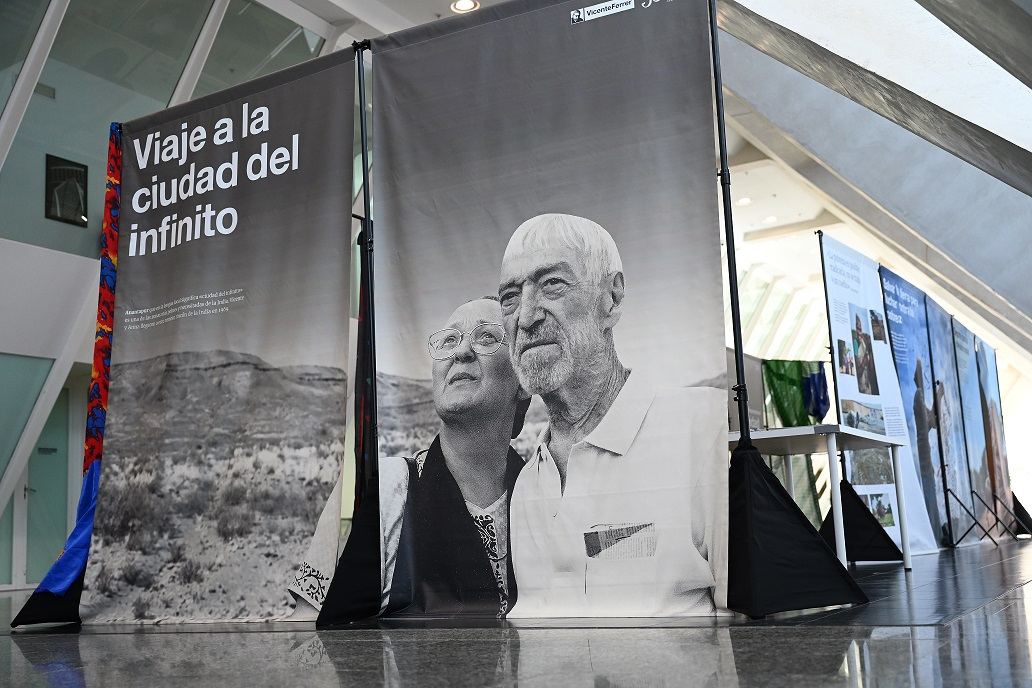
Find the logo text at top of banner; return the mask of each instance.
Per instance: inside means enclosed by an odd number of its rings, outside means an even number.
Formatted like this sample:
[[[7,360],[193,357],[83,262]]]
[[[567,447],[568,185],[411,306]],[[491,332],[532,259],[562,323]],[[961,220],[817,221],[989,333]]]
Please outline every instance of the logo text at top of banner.
[[[634,8],[635,4],[635,0],[614,0],[583,8],[571,11],[571,24],[576,24],[612,14],[629,10]]]

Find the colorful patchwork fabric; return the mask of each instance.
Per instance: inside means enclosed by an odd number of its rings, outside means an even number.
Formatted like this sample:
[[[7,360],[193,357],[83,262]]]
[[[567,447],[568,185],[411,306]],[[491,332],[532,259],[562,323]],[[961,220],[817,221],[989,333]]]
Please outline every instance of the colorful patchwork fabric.
[[[111,352],[114,314],[114,301],[117,260],[122,153],[121,148],[121,126],[113,123],[110,130],[105,200],[105,213],[102,236],[98,311],[91,382],[89,390],[84,462],[84,478],[77,510],[76,524],[57,560],[35,591],[63,596],[83,572],[88,558],[98,494],[104,432],[110,377]]]
[[[101,262],[97,321],[91,383],[89,390],[88,408],[84,463],[83,470],[85,474],[91,464],[101,458],[110,378],[110,368],[114,313],[115,287],[117,264],[121,174],[122,157],[120,125],[112,124],[110,133],[105,198],[105,213],[101,244]]]

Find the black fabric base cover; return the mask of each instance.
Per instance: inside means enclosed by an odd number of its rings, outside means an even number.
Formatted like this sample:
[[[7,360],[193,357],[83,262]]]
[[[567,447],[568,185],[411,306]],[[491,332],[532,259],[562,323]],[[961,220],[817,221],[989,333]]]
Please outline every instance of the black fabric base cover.
[[[852,562],[861,561],[903,561],[902,552],[861,499],[850,483],[842,479],[840,486],[847,559]],[[820,529],[820,533],[829,547],[835,547],[835,533],[832,514],[830,510]]]
[[[1013,505],[1013,510],[1016,517],[1017,521],[1013,529],[1017,534],[1032,534],[1032,518],[1019,500],[1016,494],[1012,493]]]
[[[777,612],[849,604],[867,604],[868,598],[799,508],[754,447],[743,442],[736,447],[731,456],[729,482],[728,608],[756,619]]]
[[[371,489],[366,491],[360,507],[356,509],[347,541],[338,563],[317,621],[317,629],[377,617],[381,606],[381,562],[378,488],[374,480]]]
[[[317,620],[317,629],[377,617],[381,607],[381,544],[379,483],[377,465],[378,445],[376,423],[375,367],[369,284],[371,255],[364,242],[360,240],[362,264],[356,369],[356,390],[355,407],[356,429],[356,506],[350,530]]]
[[[85,566],[64,595],[58,595],[51,592],[34,592],[29,598],[21,610],[11,623],[12,628],[24,625],[47,623],[67,623],[81,625],[79,606],[84,584]]]

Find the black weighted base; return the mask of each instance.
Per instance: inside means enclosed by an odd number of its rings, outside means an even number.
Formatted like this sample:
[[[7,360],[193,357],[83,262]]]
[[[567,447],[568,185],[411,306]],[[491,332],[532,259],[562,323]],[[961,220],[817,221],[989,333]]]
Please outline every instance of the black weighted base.
[[[778,612],[848,604],[865,604],[868,598],[765,463],[756,448],[743,442],[736,447],[731,456],[729,483],[728,608],[755,618]]]
[[[852,562],[861,561],[903,561],[902,552],[849,483],[843,479],[840,485],[847,560]],[[832,516],[830,511],[820,529],[820,534],[830,547],[834,547],[835,539],[835,531]]]

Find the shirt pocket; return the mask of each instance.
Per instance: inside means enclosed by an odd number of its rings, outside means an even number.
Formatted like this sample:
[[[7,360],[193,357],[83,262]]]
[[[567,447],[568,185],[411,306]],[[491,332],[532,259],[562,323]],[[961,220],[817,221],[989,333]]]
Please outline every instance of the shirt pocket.
[[[602,616],[632,614],[646,614],[655,606],[658,534],[654,523],[650,522],[601,524],[593,526],[584,533],[585,563],[584,595],[591,614]]]

